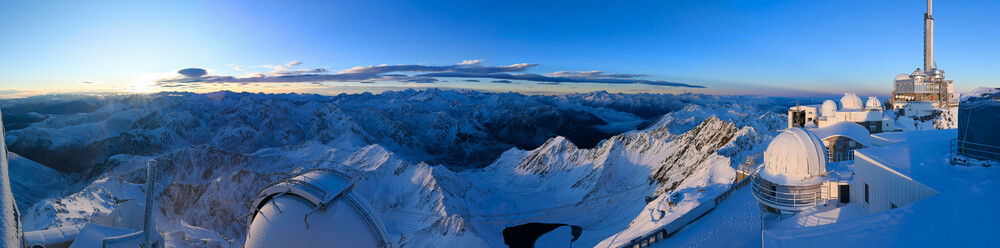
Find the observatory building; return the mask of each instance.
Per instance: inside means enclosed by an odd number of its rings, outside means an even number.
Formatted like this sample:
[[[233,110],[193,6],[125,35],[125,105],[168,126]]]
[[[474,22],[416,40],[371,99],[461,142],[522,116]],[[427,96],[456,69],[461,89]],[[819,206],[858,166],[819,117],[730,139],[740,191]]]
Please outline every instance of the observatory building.
[[[826,100],[822,105],[804,105],[791,107],[788,112],[788,128],[793,128],[797,127],[804,128],[821,128],[833,125],[840,122],[851,122],[856,123],[864,127],[871,133],[876,133],[896,131],[893,119],[883,116],[883,107],[881,102],[876,97],[872,96],[863,104],[860,97],[852,93],[845,93],[840,100],[840,105],[831,100]]]
[[[249,248],[266,247],[314,247],[320,244],[342,247],[393,247],[382,223],[365,200],[353,191],[356,179],[338,171],[326,169],[314,169],[267,187],[256,196],[252,203],[245,247]]]
[[[792,214],[808,209],[817,205],[826,205],[827,201],[833,199],[830,184],[836,182],[827,177],[827,162],[825,149],[821,140],[814,134],[802,128],[792,128],[784,131],[772,140],[764,154],[764,164],[757,170],[757,174],[752,180],[752,191],[755,198],[760,203],[763,210],[779,214]]]
[[[892,109],[902,109],[903,115],[912,116],[921,116],[933,113],[934,108],[944,108],[952,105],[952,96],[954,92],[952,80],[946,80],[944,70],[938,69],[933,59],[933,28],[934,20],[932,16],[932,0],[927,0],[927,11],[924,16],[924,66],[922,71],[919,67],[910,74],[898,74],[894,80],[894,89],[890,100]]]

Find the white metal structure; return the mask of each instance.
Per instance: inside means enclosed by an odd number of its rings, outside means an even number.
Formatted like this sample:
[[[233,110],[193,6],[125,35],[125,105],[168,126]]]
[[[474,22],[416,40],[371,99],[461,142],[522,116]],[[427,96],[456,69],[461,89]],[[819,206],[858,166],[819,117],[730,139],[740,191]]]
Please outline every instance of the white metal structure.
[[[859,204],[870,214],[877,213],[915,202],[938,193],[937,191],[916,181],[907,175],[907,171],[901,171],[883,163],[895,161],[882,161],[875,159],[864,150],[857,150],[854,168],[854,180],[851,186],[851,202]],[[903,166],[910,166],[906,160]],[[899,156],[906,156],[909,154],[899,154]]]
[[[255,198],[252,202],[249,225],[245,247],[249,248],[266,247],[393,247],[379,218],[371,211],[371,207],[353,191],[356,179],[338,171],[325,169],[315,169],[266,187]]]
[[[11,188],[11,184],[9,176],[8,159],[2,120],[0,120],[0,248],[18,248],[23,247],[22,230],[18,210],[15,203]]]
[[[765,152],[763,168],[759,169],[752,183],[753,194],[764,210],[781,214],[798,212],[822,203],[828,198],[824,195],[826,181],[826,158],[825,149],[820,140],[813,134],[805,129],[797,128],[792,128],[784,131],[772,140]]]
[[[923,71],[919,68],[909,75],[901,74],[896,76],[894,80],[894,90],[890,100],[894,109],[904,109],[904,114],[908,116],[921,116],[933,113],[934,112],[922,106],[909,107],[908,105],[925,103],[930,105],[934,108],[942,108],[952,104],[952,96],[954,92],[953,85],[953,81],[945,79],[944,71],[938,68],[935,63],[933,55],[934,21],[932,14],[932,0],[927,0],[927,11],[924,16],[924,48]]]

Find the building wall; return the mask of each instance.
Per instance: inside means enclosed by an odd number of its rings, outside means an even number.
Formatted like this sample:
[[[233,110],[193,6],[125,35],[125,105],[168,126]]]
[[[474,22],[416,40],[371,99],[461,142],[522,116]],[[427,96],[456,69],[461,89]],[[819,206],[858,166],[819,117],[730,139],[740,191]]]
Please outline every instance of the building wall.
[[[861,152],[855,152],[854,180],[851,184],[850,191],[851,203],[859,204],[870,214],[876,213],[892,209],[894,204],[897,208],[937,194],[936,191],[897,172],[866,156]],[[865,200],[867,183],[867,201]]]
[[[824,145],[827,150],[827,162],[834,162],[850,160],[854,160],[854,150],[865,148],[861,143],[844,136],[833,136],[823,140]]]

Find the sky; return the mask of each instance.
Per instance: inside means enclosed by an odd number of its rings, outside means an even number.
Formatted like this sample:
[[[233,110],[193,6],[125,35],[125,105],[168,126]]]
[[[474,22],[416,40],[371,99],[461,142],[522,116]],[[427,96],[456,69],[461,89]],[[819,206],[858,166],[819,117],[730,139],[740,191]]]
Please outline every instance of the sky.
[[[827,96],[847,92],[888,96],[894,76],[922,66],[922,32],[925,1],[895,0],[784,1],[780,0],[658,1],[367,1],[165,1],[161,2],[45,1],[1,1],[0,11],[0,98],[52,93],[189,91],[200,92],[223,90],[278,93],[285,92],[330,94],[422,88],[469,89],[537,94],[557,94],[588,91],[673,93],[746,94],[777,96]],[[1000,23],[1000,1],[972,0],[964,1],[940,1],[935,4],[935,59],[960,91],[1000,85],[991,73],[1000,66],[1000,32],[994,32]]]

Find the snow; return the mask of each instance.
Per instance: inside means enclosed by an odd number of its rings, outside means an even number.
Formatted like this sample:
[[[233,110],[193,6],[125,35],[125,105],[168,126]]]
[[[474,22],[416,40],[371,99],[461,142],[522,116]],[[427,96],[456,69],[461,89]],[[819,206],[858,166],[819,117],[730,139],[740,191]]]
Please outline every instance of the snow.
[[[752,196],[750,187],[744,187],[732,193],[731,197],[721,202],[710,212],[700,219],[688,225],[668,238],[654,244],[649,247],[704,247],[708,248],[721,247],[760,247],[761,243],[760,236],[761,225],[758,204]]]
[[[134,233],[134,230],[105,226],[94,224],[86,224],[82,229],[70,247],[71,248],[101,248],[104,240],[108,238],[117,237]]]
[[[676,193],[684,197],[669,218],[678,218],[684,208],[694,209],[725,190],[736,175],[731,168],[764,151],[765,145],[785,123],[784,106],[795,101],[749,96],[622,94],[595,93],[561,96],[525,96],[514,94],[427,90],[337,96],[245,94],[226,92],[203,94],[182,93],[107,97],[102,108],[90,113],[58,115],[15,132],[21,150],[46,153],[91,147],[110,147],[108,156],[94,161],[85,178],[74,177],[67,192],[57,192],[25,211],[25,225],[34,230],[84,224],[115,210],[130,199],[143,203],[145,160],[157,159],[162,166],[162,182],[170,183],[158,187],[155,219],[168,245],[180,247],[239,247],[246,233],[239,217],[247,213],[246,201],[267,184],[310,168],[348,168],[362,175],[354,191],[370,201],[396,246],[425,247],[455,246],[480,247],[502,244],[501,229],[528,222],[566,223],[584,228],[574,247],[593,246],[639,222],[648,221],[652,202],[662,204],[662,196]],[[620,131],[635,128],[640,117],[644,129],[613,135],[590,148],[580,148],[571,137],[556,136],[547,123],[564,121],[568,118],[583,118],[593,128],[569,133]],[[525,148],[512,148],[511,141],[535,140]],[[57,163],[22,154],[44,164]],[[662,219],[654,225],[667,225],[669,221]]]
[[[46,166],[30,160],[12,152],[8,152],[10,177],[13,178],[11,184],[18,209],[24,210],[28,209],[37,202],[50,197],[59,196],[61,193],[70,183],[67,175]]]
[[[736,178],[735,170],[729,166],[729,160],[723,157],[704,162],[708,164],[705,169],[690,176],[675,190],[670,194],[662,194],[644,208],[641,214],[632,221],[626,229],[599,243],[594,247],[617,247],[671,224],[682,226],[688,223],[682,219],[679,223],[674,223],[686,216],[689,222],[705,212],[699,208],[704,207],[711,208],[715,197],[726,191]],[[678,193],[680,200],[674,206],[670,206],[670,196]]]
[[[860,205],[854,204],[849,204],[839,207],[835,205],[825,206],[821,205],[811,208],[790,216],[784,216],[780,218],[767,218],[765,225],[769,230],[774,229],[800,228],[825,225],[848,220],[860,217],[866,216],[867,212]]]
[[[866,147],[871,147],[871,134],[865,127],[853,122],[840,122],[821,128],[807,129],[816,135],[821,140],[835,136],[844,136],[862,144]]]

